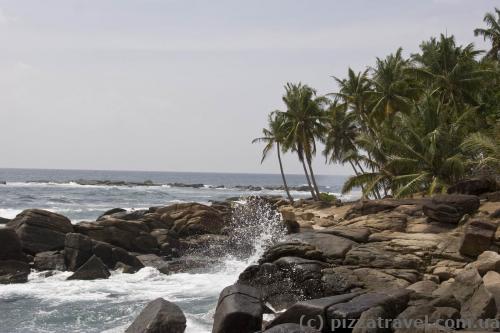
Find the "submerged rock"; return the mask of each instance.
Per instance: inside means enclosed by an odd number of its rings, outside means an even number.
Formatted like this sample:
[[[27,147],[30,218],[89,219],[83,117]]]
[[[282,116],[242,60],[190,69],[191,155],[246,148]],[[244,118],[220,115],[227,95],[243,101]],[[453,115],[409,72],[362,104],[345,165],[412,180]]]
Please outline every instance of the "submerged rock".
[[[127,329],[124,333],[184,333],[186,326],[186,319],[184,314],[180,308],[173,303],[167,301],[162,298],[159,298],[148,303],[131,325]]]
[[[108,270],[104,264],[97,256],[93,255],[91,258],[80,267],[78,269],[74,274],[67,278],[69,280],[88,280],[101,279],[105,279],[109,278],[110,274],[109,270]]]
[[[69,219],[61,215],[47,211],[38,209],[29,209],[20,213],[14,219],[7,223],[7,227],[13,228],[19,237],[24,251],[31,254],[35,254],[40,252],[63,249],[65,241],[65,234],[73,232],[73,227]]]

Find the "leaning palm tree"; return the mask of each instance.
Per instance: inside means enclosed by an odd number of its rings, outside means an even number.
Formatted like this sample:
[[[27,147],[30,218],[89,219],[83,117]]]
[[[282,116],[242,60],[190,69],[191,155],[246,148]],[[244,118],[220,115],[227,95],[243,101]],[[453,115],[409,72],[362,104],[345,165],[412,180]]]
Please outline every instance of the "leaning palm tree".
[[[500,60],[500,10],[495,7],[495,14],[491,13],[487,13],[483,20],[489,28],[478,28],[474,30],[474,36],[482,36],[485,41],[488,40],[491,42],[491,48],[486,56],[492,59],[496,60]]]
[[[282,179],[287,196],[291,203],[293,202],[293,198],[290,193],[287,183],[283,168],[281,157],[281,151],[280,142],[282,139],[281,127],[283,119],[278,114],[273,112],[268,117],[268,128],[263,128],[262,130],[263,136],[255,139],[251,142],[253,143],[262,142],[266,144],[263,150],[262,155],[261,164],[267,157],[269,152],[276,146],[278,160]]]
[[[322,107],[326,100],[325,98],[316,96],[316,91],[308,86],[300,83],[296,84],[287,83],[283,100],[287,108],[286,112],[277,111],[284,119],[283,127],[285,131],[285,148],[293,151],[297,153],[299,159],[303,166],[305,175],[311,188],[311,193],[314,199],[319,199],[320,194],[312,166],[312,160],[316,152],[316,138],[320,137],[324,130],[322,122],[323,112]]]

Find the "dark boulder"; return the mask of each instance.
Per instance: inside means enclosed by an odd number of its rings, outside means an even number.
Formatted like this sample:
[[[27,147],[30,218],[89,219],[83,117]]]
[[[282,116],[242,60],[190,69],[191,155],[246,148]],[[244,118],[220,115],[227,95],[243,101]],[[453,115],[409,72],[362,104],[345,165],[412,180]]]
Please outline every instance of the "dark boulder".
[[[498,189],[498,185],[494,179],[484,178],[478,178],[472,179],[463,180],[448,188],[447,193],[450,194],[456,193],[461,194],[476,195],[480,195],[484,193],[493,192]]]
[[[92,240],[87,236],[82,234],[74,233],[67,233],[65,241],[65,259],[67,267],[70,271],[75,271],[82,265],[88,261],[93,254],[92,248],[93,248]]]
[[[120,262],[127,265],[137,269],[143,268],[144,266],[140,261],[139,259],[138,259],[122,248],[118,247],[113,247],[112,250],[113,261],[117,263]]]
[[[30,273],[30,269],[29,264],[23,261],[11,260],[2,260],[0,263],[0,284],[21,283],[27,282],[29,273]]]
[[[46,252],[41,252],[37,254],[34,259],[34,269],[41,271],[53,270],[66,271],[65,258],[64,254],[59,251],[48,251]]]
[[[466,228],[461,241],[460,250],[459,248],[460,253],[466,256],[475,257],[488,250],[493,240],[497,228],[496,224],[488,221],[478,220],[474,220],[469,222]]]
[[[299,241],[289,241],[285,242],[279,243],[273,246],[266,250],[259,260],[259,263],[272,262],[282,257],[298,257],[306,259],[325,261],[325,257],[322,252],[317,249],[314,245],[303,243]]]
[[[65,241],[65,234],[73,232],[73,227],[69,219],[59,214],[37,209],[29,209],[20,213],[14,219],[7,223],[7,227],[13,228],[19,237],[24,251],[30,254],[35,254],[40,252],[63,249]]]
[[[285,323],[287,324],[281,324],[265,330],[263,333],[320,333],[320,331],[314,328],[304,325],[289,323]]]
[[[0,225],[6,224],[12,220],[6,218],[0,217]]]
[[[471,195],[452,194],[454,195],[437,195],[432,198],[432,201],[424,204],[423,209],[424,214],[430,219],[436,221],[457,224],[465,214],[472,214],[477,211],[480,205],[479,197]]]
[[[129,221],[116,219],[109,217],[105,219],[97,222],[83,222],[75,226],[76,232],[84,234],[95,240],[111,244],[125,249],[129,251],[144,253],[156,253],[159,251],[157,242],[155,237],[151,236],[149,228],[143,221]]]
[[[117,213],[126,212],[126,210],[121,208],[114,208],[105,212],[97,218],[97,221],[101,220],[107,216],[113,215],[113,214]]]
[[[127,329],[124,333],[184,333],[186,326],[186,319],[181,309],[176,305],[161,298],[155,300],[148,303],[131,325]]]
[[[494,211],[494,212],[490,214],[490,218],[496,219],[500,218],[500,208]]]
[[[358,319],[364,311],[377,306],[384,308],[387,312],[391,313],[393,318],[406,307],[409,301],[411,291],[404,289],[397,289],[393,290],[386,290],[368,293],[358,296],[347,302],[333,305],[327,309],[326,314],[328,320]]]
[[[262,325],[262,318],[264,309],[261,300],[260,294],[256,288],[239,284],[235,284],[224,289],[220,294],[214,318],[213,333],[252,333],[260,330]]]
[[[0,260],[12,260],[27,261],[26,255],[22,251],[22,246],[20,240],[18,236],[14,230],[9,228],[0,228]]]
[[[86,262],[81,266],[78,269],[74,274],[67,278],[69,280],[87,280],[102,279],[106,279],[110,277],[110,273],[104,264],[99,258],[94,255]]]
[[[284,312],[275,318],[268,326],[269,327],[278,326],[287,323],[302,324],[310,322],[314,328],[321,329],[326,332],[330,330],[326,316],[326,310],[331,306],[349,301],[355,297],[360,295],[362,293],[351,293],[340,295],[321,298],[298,302],[293,305]],[[320,327],[321,324],[325,327]]]

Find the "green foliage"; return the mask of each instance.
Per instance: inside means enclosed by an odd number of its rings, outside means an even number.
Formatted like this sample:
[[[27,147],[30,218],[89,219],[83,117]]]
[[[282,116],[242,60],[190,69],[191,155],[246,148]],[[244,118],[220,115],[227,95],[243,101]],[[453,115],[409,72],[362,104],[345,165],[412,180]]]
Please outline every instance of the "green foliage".
[[[330,203],[334,203],[338,200],[336,196],[332,194],[323,192],[321,192],[319,198],[322,201]]]
[[[275,111],[272,117],[280,118],[279,135],[273,138],[282,145],[284,151],[297,153],[299,160],[308,163],[312,175],[311,160],[316,153],[316,141],[324,143],[323,153],[327,163],[348,163],[355,173],[344,184],[342,193],[361,187],[364,197],[380,198],[388,194],[398,197],[444,192],[451,185],[464,178],[483,174],[499,177],[500,168],[500,10],[495,8],[495,13],[487,13],[484,18],[487,28],[478,28],[473,32],[491,43],[491,49],[486,52],[476,49],[472,43],[463,46],[456,43],[454,36],[441,35],[421,43],[419,52],[405,59],[401,48],[384,58],[376,58],[375,65],[362,72],[348,68],[346,79],[334,77],[339,89],[324,96],[317,96],[315,90],[303,84],[286,84],[283,100],[286,106],[286,111]],[[317,192],[317,197],[323,200],[326,194]]]

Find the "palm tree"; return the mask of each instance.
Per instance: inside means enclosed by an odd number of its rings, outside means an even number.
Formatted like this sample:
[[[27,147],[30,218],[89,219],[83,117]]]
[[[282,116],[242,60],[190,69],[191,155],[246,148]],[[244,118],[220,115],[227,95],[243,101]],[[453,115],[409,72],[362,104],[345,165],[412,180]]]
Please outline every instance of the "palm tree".
[[[500,122],[497,122],[496,126],[491,130],[483,133],[477,132],[470,134],[464,141],[461,146],[462,149],[465,153],[470,155],[469,161],[475,172],[487,172],[496,175],[500,174]]]
[[[412,102],[412,98],[416,97],[418,90],[415,83],[415,80],[411,80],[408,74],[408,69],[410,65],[409,60],[405,60],[402,56],[402,48],[399,48],[396,53],[388,56],[384,59],[376,58],[376,66],[372,69],[373,75],[370,81],[373,87],[373,91],[369,91],[368,94],[373,100],[373,106],[371,112],[372,116],[379,120],[389,119],[397,112],[405,112],[410,109]]]
[[[316,138],[320,137],[324,130],[321,120],[323,116],[322,106],[326,102],[325,98],[316,96],[316,91],[308,86],[300,83],[296,84],[287,83],[285,87],[285,93],[283,100],[287,108],[286,112],[277,111],[284,119],[283,127],[285,132],[285,149],[289,149],[297,153],[299,159],[303,166],[305,175],[310,187],[313,198],[318,199],[320,195],[312,166],[312,160],[316,152]]]
[[[453,106],[452,111],[463,110],[464,103],[475,106],[479,105],[478,96],[482,86],[488,77],[492,75],[492,71],[480,69],[475,58],[483,52],[475,50],[473,44],[469,44],[464,47],[456,45],[455,40],[453,36],[447,37],[441,34],[440,39],[433,38],[429,41],[420,44],[421,54],[414,54],[412,58],[418,66],[412,70],[417,79],[423,79],[430,88],[432,95],[438,96],[442,103]]]
[[[272,148],[276,145],[277,153],[278,160],[281,174],[284,186],[287,196],[291,202],[293,202],[293,198],[290,193],[286,180],[283,168],[280,150],[281,152],[280,141],[283,139],[280,132],[283,118],[278,115],[280,114],[272,113],[268,116],[268,128],[263,128],[262,130],[263,136],[252,140],[252,143],[263,142],[266,144],[263,150],[262,155],[261,163],[265,160]]]
[[[495,60],[500,60],[500,10],[495,7],[495,12],[497,17],[495,19],[495,14],[491,13],[486,13],[483,20],[489,28],[486,29],[480,28],[474,29],[474,36],[482,36],[485,41],[489,39],[492,45],[490,50],[487,54],[487,58],[488,57]]]

